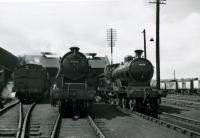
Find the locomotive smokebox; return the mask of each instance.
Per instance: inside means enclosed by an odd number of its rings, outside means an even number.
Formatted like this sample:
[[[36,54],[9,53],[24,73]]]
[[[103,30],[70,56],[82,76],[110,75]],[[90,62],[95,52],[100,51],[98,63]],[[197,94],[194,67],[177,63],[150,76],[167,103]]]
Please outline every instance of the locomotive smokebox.
[[[138,49],[140,50],[135,50],[135,58],[141,58],[143,51],[143,50]]]
[[[69,52],[64,55],[61,60],[61,73],[66,79],[71,80],[83,80],[83,79],[87,74],[89,71],[89,64],[87,59],[85,55],[80,52],[78,47],[71,47]]]

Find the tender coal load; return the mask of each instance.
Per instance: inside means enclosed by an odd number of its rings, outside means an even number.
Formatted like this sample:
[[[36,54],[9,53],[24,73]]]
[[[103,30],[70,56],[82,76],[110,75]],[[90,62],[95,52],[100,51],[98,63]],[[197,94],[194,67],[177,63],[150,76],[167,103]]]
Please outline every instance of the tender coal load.
[[[144,58],[141,58],[142,50],[136,50],[135,52],[136,54],[134,58],[130,56],[125,57],[125,63],[122,65],[121,65],[112,72],[112,77],[121,79],[122,80],[126,80],[139,81],[141,82],[146,81],[150,81],[152,78],[154,73],[153,66],[151,63],[151,62]]]
[[[61,61],[61,67],[62,73],[64,76],[65,77],[70,80],[80,80],[84,78],[85,76],[86,78],[86,76],[89,71],[89,66],[88,61],[85,55],[79,52],[79,48],[77,47],[71,47],[70,49],[71,51],[64,55]]]

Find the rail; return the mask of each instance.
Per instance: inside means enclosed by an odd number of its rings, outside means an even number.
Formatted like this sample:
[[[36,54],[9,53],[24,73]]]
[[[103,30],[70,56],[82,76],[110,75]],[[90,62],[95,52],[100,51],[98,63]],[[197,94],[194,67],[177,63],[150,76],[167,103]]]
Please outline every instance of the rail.
[[[2,115],[2,114],[10,109],[20,103],[19,102],[17,99],[17,101],[4,108],[0,110],[0,115]]]
[[[183,107],[187,107],[196,109],[200,110],[200,104],[196,104],[191,102],[187,102],[179,100],[169,99],[162,99],[162,102],[175,105]]]
[[[25,116],[22,129],[21,134],[21,138],[27,138],[26,133],[27,133],[28,121],[30,120],[30,116],[32,111],[36,104],[34,104],[36,103],[32,104]]]
[[[51,136],[50,138],[57,138],[58,137],[58,133],[60,125],[62,120],[61,121],[61,117],[59,114],[58,116],[55,123],[52,131]]]
[[[185,122],[196,125],[200,125],[200,121],[188,118],[179,116],[177,115],[167,113],[163,112],[162,113],[163,115],[170,116],[171,117]]]
[[[19,111],[19,118],[17,131],[16,138],[20,138],[22,127],[23,116],[22,113],[23,115],[22,110],[22,105],[20,102]]]
[[[91,125],[97,134],[98,137],[101,138],[107,138],[105,136],[97,126],[91,117],[88,115],[88,118]]]

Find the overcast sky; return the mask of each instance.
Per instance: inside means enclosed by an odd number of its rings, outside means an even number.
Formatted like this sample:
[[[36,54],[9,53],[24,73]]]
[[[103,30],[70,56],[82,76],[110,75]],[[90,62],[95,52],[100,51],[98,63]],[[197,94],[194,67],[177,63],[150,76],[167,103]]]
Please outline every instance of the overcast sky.
[[[69,47],[74,46],[79,46],[82,52],[96,52],[100,56],[108,55],[110,58],[110,49],[107,45],[106,38],[106,30],[111,27],[117,29],[117,40],[116,45],[114,48],[114,61],[115,63],[123,61],[124,56],[129,55],[134,55],[134,49],[143,49],[143,36],[141,32],[145,27],[147,34],[147,40],[154,36],[155,39],[155,4],[149,4],[150,0],[67,0],[39,0],[0,0],[0,46],[16,55],[31,54],[37,54],[43,51],[55,52],[61,56],[67,52]],[[168,78],[173,78],[173,70],[176,69],[176,78],[189,77],[200,77],[200,7],[200,0],[167,0],[165,5],[161,5],[161,30],[160,34],[161,64],[161,79]],[[147,41],[147,55],[155,67],[155,42]]]

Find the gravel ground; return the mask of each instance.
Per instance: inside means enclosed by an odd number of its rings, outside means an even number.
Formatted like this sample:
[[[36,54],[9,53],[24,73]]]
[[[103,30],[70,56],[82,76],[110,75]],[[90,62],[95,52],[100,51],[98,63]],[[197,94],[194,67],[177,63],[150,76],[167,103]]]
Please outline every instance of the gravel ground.
[[[199,110],[192,108],[186,107],[182,107],[175,105],[168,104],[166,103],[162,103],[160,107],[160,111],[163,112],[161,111],[165,112],[181,116],[189,118],[196,120],[199,120],[200,122],[200,110]]]
[[[92,116],[97,119],[103,121],[106,128],[109,128],[110,132],[113,136],[115,138],[170,138],[185,138],[189,136],[187,136],[158,125],[154,123],[148,121],[136,116],[131,117],[117,110],[114,106],[106,104],[95,104],[91,109],[92,112],[91,115]]]

